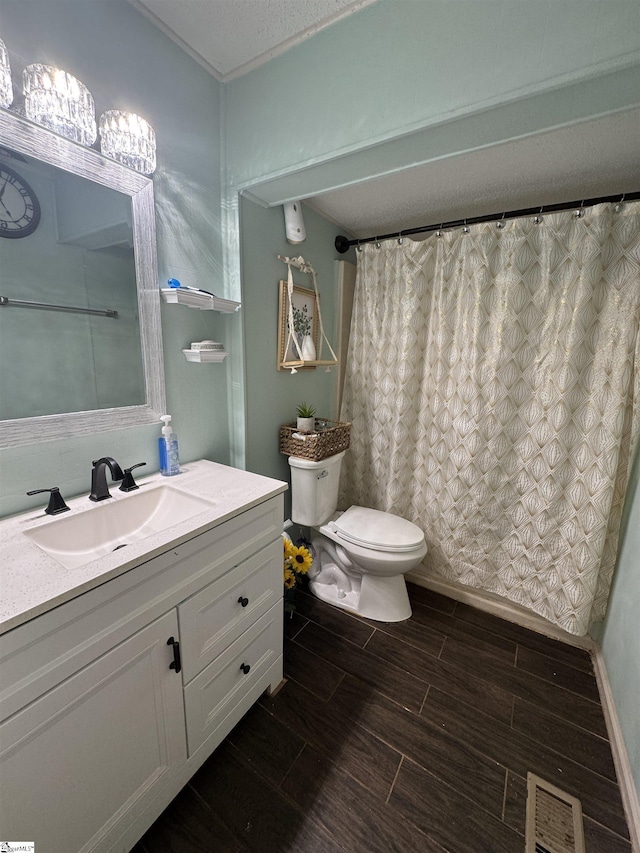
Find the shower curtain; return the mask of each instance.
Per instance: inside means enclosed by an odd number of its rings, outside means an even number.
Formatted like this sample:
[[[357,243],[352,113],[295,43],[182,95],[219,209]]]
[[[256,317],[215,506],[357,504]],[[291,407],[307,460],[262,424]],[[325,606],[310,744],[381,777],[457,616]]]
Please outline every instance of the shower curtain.
[[[360,504],[400,514],[424,529],[429,550],[421,571],[499,594],[539,614],[572,634],[585,635],[592,621],[603,618],[614,568],[622,506],[640,419],[640,202],[615,205],[607,204],[530,219],[480,224],[415,241],[366,244],[360,252],[341,419],[352,423],[351,446],[343,465],[342,492],[343,505]]]

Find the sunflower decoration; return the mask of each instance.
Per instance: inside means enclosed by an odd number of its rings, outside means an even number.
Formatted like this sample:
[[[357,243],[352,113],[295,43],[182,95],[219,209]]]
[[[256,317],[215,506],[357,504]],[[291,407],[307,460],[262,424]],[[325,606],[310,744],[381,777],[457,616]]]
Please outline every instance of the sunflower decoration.
[[[311,566],[313,561],[310,551],[305,546],[294,546],[291,550],[291,567],[295,573],[302,575],[306,574]]]
[[[285,569],[289,565],[295,548],[296,547],[288,536],[288,535],[283,534],[284,560]]]
[[[285,609],[292,612],[295,608],[291,599],[292,592],[302,576],[306,575],[313,562],[313,558],[309,549],[303,545],[295,545],[288,536],[283,536],[284,558],[284,578],[285,598],[287,592],[290,592],[289,601],[286,602]]]

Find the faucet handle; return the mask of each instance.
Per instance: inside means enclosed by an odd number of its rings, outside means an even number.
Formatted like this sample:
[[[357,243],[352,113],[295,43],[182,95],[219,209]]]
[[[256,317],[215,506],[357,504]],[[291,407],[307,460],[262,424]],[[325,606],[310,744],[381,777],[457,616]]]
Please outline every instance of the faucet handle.
[[[26,494],[30,496],[41,493],[50,493],[49,503],[45,511],[46,514],[53,515],[61,513],[70,510],[59,491],[59,487],[51,487],[51,488],[28,491]]]
[[[124,470],[124,474],[122,482],[119,489],[124,492],[129,492],[138,489],[139,487],[135,482],[131,473],[135,469],[146,465],[146,462],[142,462],[125,469]]]

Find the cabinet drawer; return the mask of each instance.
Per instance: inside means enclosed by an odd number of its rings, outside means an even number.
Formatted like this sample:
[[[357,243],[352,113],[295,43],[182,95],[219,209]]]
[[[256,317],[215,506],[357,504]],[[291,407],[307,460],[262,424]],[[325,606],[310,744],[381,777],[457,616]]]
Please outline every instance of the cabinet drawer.
[[[208,738],[215,739],[216,732],[222,730],[226,734],[225,722],[255,685],[263,679],[282,654],[282,601],[279,601],[211,664],[185,687],[185,706],[187,725],[187,738],[189,755],[193,754]]]
[[[262,550],[181,604],[178,609],[183,662],[183,679],[186,684],[208,665],[255,621],[270,609],[282,595],[282,543],[278,540]]]

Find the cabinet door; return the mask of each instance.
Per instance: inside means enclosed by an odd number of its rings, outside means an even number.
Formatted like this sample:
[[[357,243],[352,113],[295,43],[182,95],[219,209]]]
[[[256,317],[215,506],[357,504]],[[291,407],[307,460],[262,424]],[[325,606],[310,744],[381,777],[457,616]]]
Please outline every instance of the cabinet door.
[[[186,760],[185,729],[181,677],[169,668],[174,654],[166,640],[177,635],[177,614],[172,610],[1,724],[0,731],[0,771],[2,780],[0,834],[4,837],[35,841],[35,849],[48,853],[73,853],[107,849],[165,784],[169,784],[175,767]]]

